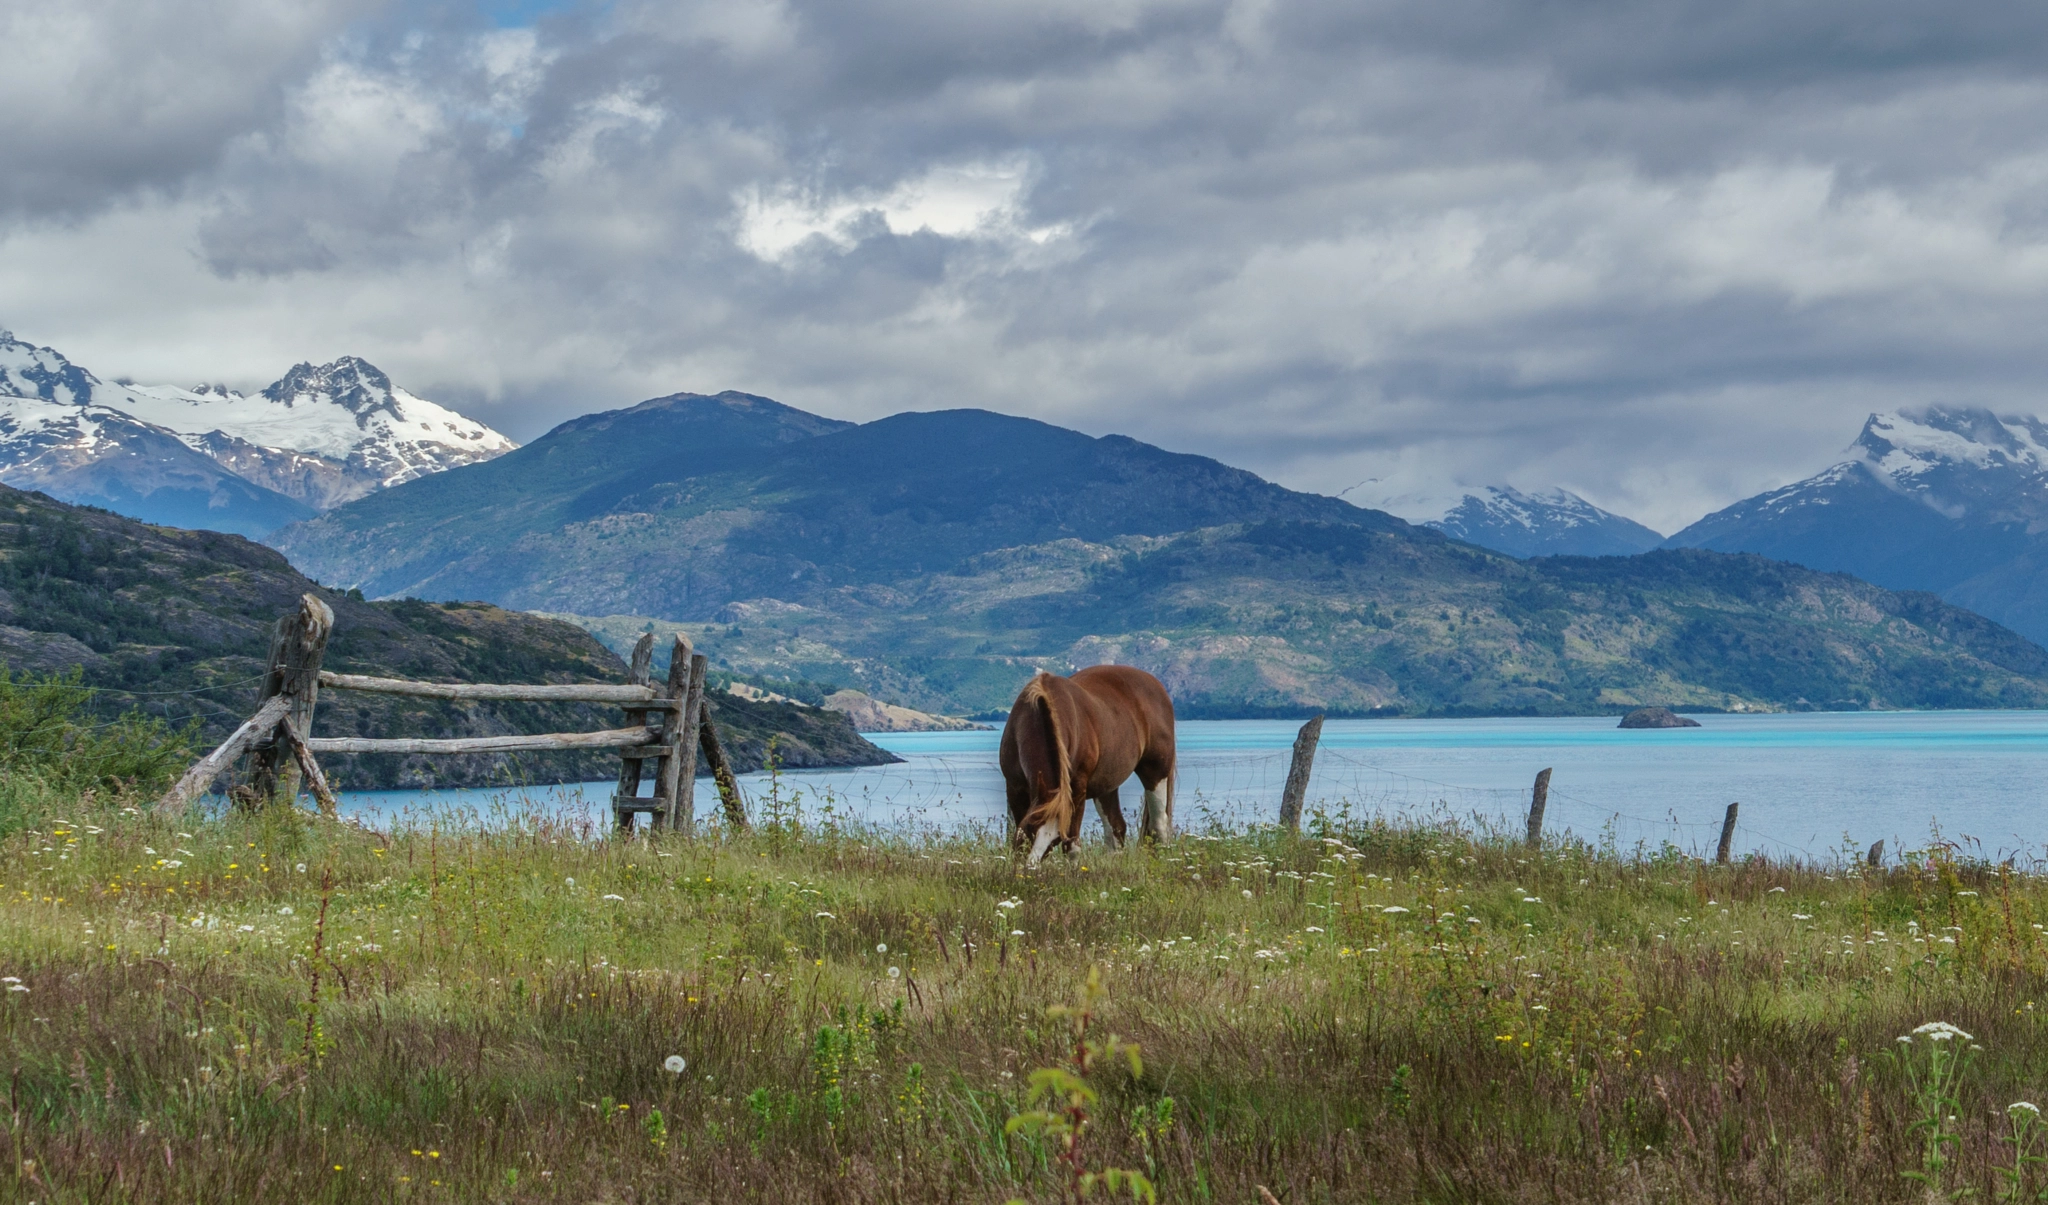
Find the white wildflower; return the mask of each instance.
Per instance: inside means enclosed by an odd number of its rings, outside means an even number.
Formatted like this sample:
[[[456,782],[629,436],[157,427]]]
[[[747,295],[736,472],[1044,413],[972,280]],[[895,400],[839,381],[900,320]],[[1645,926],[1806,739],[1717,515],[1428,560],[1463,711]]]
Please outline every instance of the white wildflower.
[[[1404,914],[1410,911],[1406,908],[1398,905],[1394,905],[1381,908],[1382,914]]]
[[[888,951],[888,947],[886,943],[878,943],[876,947],[876,952],[879,954],[886,954]]]
[[[1026,935],[1024,930],[1012,930],[1008,935],[1012,937],[1022,937]]]
[[[1973,1041],[1973,1035],[1948,1022],[1934,1021],[1916,1027],[1908,1037],[1923,1035],[1932,1041],[1940,1042],[1959,1038],[1966,1042]]]
[[[899,978],[901,974],[900,968],[896,966],[889,966],[887,973],[889,978],[894,979]]]
[[[603,900],[623,902],[625,898],[621,895],[608,893],[601,897]]]
[[[293,907],[289,905],[285,905],[278,909],[278,915],[289,916],[294,915],[294,911]]]
[[[2032,1102],[2024,1101],[2017,1101],[2008,1106],[2007,1110],[2008,1114],[2016,1114],[2023,1111],[2037,1118],[2042,1114],[2040,1108]]]
[[[1253,892],[1249,889],[1243,889],[1241,895],[1248,900],[1253,898]]]
[[[680,1055],[670,1055],[664,1061],[663,1065],[670,1073],[680,1074],[686,1070],[686,1060]]]

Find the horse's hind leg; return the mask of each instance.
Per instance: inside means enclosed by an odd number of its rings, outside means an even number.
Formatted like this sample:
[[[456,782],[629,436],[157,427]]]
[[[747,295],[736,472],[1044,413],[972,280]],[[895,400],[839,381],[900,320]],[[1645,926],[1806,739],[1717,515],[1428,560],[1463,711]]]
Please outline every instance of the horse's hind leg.
[[[1106,843],[1110,849],[1120,849],[1126,844],[1127,826],[1116,789],[1112,789],[1096,797],[1098,814],[1104,826]]]
[[[1163,844],[1173,837],[1172,799],[1172,777],[1170,773],[1145,786],[1141,816],[1141,836]]]

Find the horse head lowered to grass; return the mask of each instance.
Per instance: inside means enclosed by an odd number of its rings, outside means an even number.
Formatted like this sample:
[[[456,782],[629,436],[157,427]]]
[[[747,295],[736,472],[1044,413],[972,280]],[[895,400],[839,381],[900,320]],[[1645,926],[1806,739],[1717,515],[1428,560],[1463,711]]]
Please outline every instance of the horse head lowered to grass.
[[[1029,846],[1027,866],[1036,867],[1055,840],[1071,851],[1078,839],[1086,800],[1095,799],[1111,848],[1122,846],[1127,829],[1118,798],[1118,788],[1135,773],[1145,790],[1140,833],[1159,842],[1172,837],[1172,787],[1175,767],[1174,710],[1164,686],[1153,675],[1128,666],[1095,666],[1063,678],[1041,671],[1026,684],[1014,703],[1002,736],[1000,755],[1015,843]]]

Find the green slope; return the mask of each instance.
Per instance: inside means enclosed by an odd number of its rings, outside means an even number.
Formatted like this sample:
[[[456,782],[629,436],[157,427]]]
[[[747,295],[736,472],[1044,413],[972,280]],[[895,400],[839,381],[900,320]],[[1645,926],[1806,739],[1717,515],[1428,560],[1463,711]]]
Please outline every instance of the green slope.
[[[973,714],[1004,710],[1029,671],[1113,661],[1142,665],[1165,678],[1183,715],[1216,717],[1306,713],[1456,715],[1613,713],[1646,703],[1723,710],[2026,707],[2048,705],[2048,653],[2003,628],[1928,595],[1892,593],[1852,578],[1746,556],[1675,550],[1625,558],[1551,558],[1525,562],[1453,542],[1300,522],[1235,526],[1103,545],[1071,541],[977,557],[957,573],[902,580],[886,593],[848,590],[810,604],[739,602],[691,630],[718,662],[747,673],[834,680],[931,710]],[[587,625],[609,639],[625,639],[627,624],[590,619]]]
[[[207,740],[219,740],[253,708],[274,621],[308,591],[324,597],[337,616],[325,664],[336,671],[453,681],[534,682],[621,681],[626,667],[616,655],[576,626],[480,603],[371,602],[319,586],[296,571],[275,551],[236,536],[153,526],[0,486],[0,658],[13,670],[51,671],[79,666],[109,715],[135,705],[180,724],[198,720]],[[332,691],[324,693],[314,722],[317,735],[469,736],[618,727],[624,719],[617,709],[575,705],[511,703],[461,705]],[[336,757],[330,769],[341,784],[358,788],[562,781],[604,777],[617,772],[616,755],[553,753],[525,757]],[[874,764],[894,759],[854,733],[841,715],[719,698],[718,715],[743,770],[757,768],[768,736],[783,732],[786,763],[794,765]]]

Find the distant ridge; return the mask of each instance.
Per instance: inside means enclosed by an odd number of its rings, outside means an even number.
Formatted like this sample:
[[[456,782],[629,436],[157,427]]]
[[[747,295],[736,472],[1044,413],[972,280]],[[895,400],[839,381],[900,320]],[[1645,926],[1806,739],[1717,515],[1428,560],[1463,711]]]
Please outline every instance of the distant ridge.
[[[1598,507],[1566,489],[1558,488],[1525,493],[1511,487],[1491,486],[1478,493],[1468,493],[1440,519],[1425,523],[1454,538],[1519,557],[1554,555],[1630,555],[1660,546],[1665,537],[1644,525]]]
[[[1753,552],[1817,568],[1846,571],[1891,588],[1926,590],[1998,620],[2035,640],[2048,640],[2048,424],[2028,415],[2001,416],[1981,407],[1935,406],[1871,414],[1844,460],[1803,481],[1751,497],[1705,517],[1669,538],[1669,546]]]

